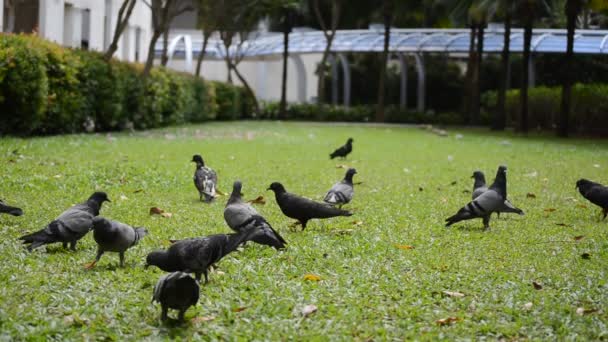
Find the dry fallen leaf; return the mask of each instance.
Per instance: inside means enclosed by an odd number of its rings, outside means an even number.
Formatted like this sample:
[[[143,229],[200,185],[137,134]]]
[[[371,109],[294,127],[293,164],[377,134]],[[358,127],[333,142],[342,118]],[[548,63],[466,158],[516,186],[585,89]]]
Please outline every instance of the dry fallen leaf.
[[[216,196],[225,196],[226,194],[218,189],[216,189]]]
[[[335,166],[337,167],[335,168],[339,168],[346,169],[349,167],[346,165],[342,164],[339,164]]]
[[[534,198],[532,199],[536,198],[536,195],[532,193],[527,193],[526,197],[529,198]]]
[[[523,308],[526,310],[530,310],[532,308],[533,304],[532,302],[527,302],[529,303],[524,304]]]
[[[166,218],[168,218],[172,217],[173,214],[172,213],[164,212],[159,215]]]
[[[353,233],[355,231],[352,229],[346,229],[344,230],[337,230],[333,231],[333,234],[338,235],[349,235]]]
[[[150,215],[158,214],[159,215],[165,212],[161,209],[157,207],[151,207],[149,211]]]
[[[543,210],[546,212],[554,212],[557,210],[554,208],[547,208]]]
[[[452,317],[454,316],[446,318],[437,320],[436,323],[440,326],[451,325],[451,324],[460,320],[458,317]]]
[[[588,309],[580,307],[576,309],[576,314],[580,316],[584,316],[582,315],[593,313],[599,311],[596,309]]]
[[[247,309],[247,307],[238,307],[231,310],[234,312],[241,312]]]
[[[587,208],[588,207],[584,204],[577,204],[577,207],[583,208]]]
[[[576,236],[573,238],[575,241],[579,241],[583,239],[584,237],[584,235],[578,235],[580,236]]]
[[[120,198],[120,200],[128,200],[128,197],[124,195],[121,195]]]
[[[442,293],[447,296],[451,297],[455,297],[460,298],[465,296],[465,294],[459,292],[447,291],[443,291]]]
[[[400,249],[409,250],[413,249],[416,247],[409,245],[407,245],[395,244],[396,247]]]
[[[532,282],[534,288],[537,290],[540,290],[544,287],[541,284],[535,281]]]
[[[317,275],[313,274],[307,274],[305,275],[304,276],[304,280],[313,281],[320,281],[321,279],[321,277]]]
[[[306,317],[314,313],[318,310],[317,306],[313,304],[308,304],[310,305],[306,305],[301,311],[303,316]]]
[[[581,256],[582,258],[587,260],[591,258],[591,257],[590,253],[584,252],[586,253],[581,254]]]
[[[258,196],[257,198],[247,201],[252,204],[256,204],[265,205],[266,203],[266,202],[263,196]]]
[[[215,317],[213,316],[198,316],[191,319],[192,324],[193,323],[197,323],[211,321],[215,319]]]
[[[556,223],[557,226],[565,227],[569,227],[570,226],[564,223]]]
[[[134,193],[139,193],[145,191],[142,189],[138,189],[134,191],[132,192]]]
[[[353,223],[351,224],[356,225],[362,225],[363,223],[362,221],[356,220],[351,222]]]

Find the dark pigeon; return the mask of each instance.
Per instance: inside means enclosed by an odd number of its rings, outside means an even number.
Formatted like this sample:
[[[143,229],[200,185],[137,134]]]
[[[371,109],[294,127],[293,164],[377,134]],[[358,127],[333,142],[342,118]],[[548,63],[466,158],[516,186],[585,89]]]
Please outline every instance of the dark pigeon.
[[[602,215],[604,220],[608,215],[608,187],[598,183],[585,179],[581,179],[576,182],[576,187],[579,191],[582,196],[589,201],[594,204],[602,208]]]
[[[160,303],[162,309],[161,318],[162,322],[167,320],[168,309],[179,310],[178,320],[183,322],[185,313],[189,307],[194,306],[198,303],[200,292],[200,286],[193,278],[186,273],[180,272],[174,272],[162,276],[154,287],[153,301]]]
[[[188,273],[194,273],[196,280],[200,281],[202,273],[205,277],[205,283],[208,282],[208,268],[222,259],[222,258],[233,251],[242,243],[248,240],[250,236],[249,230],[235,234],[220,234],[212,235],[202,238],[193,238],[177,241],[170,246],[168,250],[164,251],[155,251],[148,254],[146,261],[146,267],[151,266],[157,266],[162,270],[168,272],[182,271]]]
[[[343,180],[333,185],[333,187],[329,190],[323,201],[333,206],[341,206],[350,202],[354,194],[353,180],[353,176],[358,172],[353,168],[349,168],[346,172],[345,176]]]
[[[20,237],[24,244],[31,244],[27,247],[30,251],[43,245],[59,242],[63,243],[65,249],[70,242],[70,248],[74,250],[78,240],[85,236],[93,226],[93,218],[98,215],[103,202],[110,202],[105,192],[94,192],[86,202],[74,206],[65,211],[56,219],[50,223],[42,230]]]
[[[346,143],[346,144],[337,149],[332,153],[330,155],[330,159],[333,159],[337,157],[346,158],[346,157],[352,150],[352,144],[354,140],[351,138],[349,138]]]
[[[274,181],[267,190],[272,190],[275,194],[276,200],[283,214],[298,221],[300,223],[305,230],[307,222],[311,219],[329,218],[339,216],[352,216],[351,212],[333,207],[323,203],[319,203],[287,192],[282,184]]]
[[[486,185],[485,176],[482,171],[474,171],[472,178],[474,178],[474,182],[472,196],[472,200],[474,200],[489,189]],[[497,216],[500,217],[500,213],[511,213],[522,214],[523,212],[521,209],[517,208],[507,199],[505,201],[505,207],[501,210],[497,212]]]
[[[206,202],[210,202],[215,198],[216,194],[216,188],[218,179],[215,171],[205,165],[204,161],[200,155],[194,155],[191,161],[196,163],[196,169],[193,177],[195,186],[199,192],[200,200],[203,201],[203,196]]]
[[[454,215],[446,219],[446,227],[448,227],[455,223],[465,220],[479,218],[483,218],[484,229],[489,229],[490,216],[493,212],[508,211],[507,196],[506,166],[499,166],[496,177],[493,183],[488,190],[462,208]],[[520,209],[520,215],[525,214]]]
[[[233,185],[233,190],[224,210],[224,217],[226,222],[231,229],[237,232],[249,230],[255,231],[251,237],[250,240],[260,244],[270,246],[276,249],[283,249],[287,243],[272,227],[250,204],[243,201],[241,192],[242,184],[240,181],[235,181]]]
[[[1,200],[0,201],[0,214],[9,214],[13,216],[19,216],[23,215],[23,213],[22,209],[15,207],[10,206],[6,204]]]
[[[141,238],[149,233],[144,227],[135,227],[116,221],[97,216],[93,218],[93,235],[94,239],[98,245],[97,255],[94,261],[86,266],[86,268],[93,268],[105,252],[118,252],[120,259],[120,266],[124,268],[124,255],[126,250],[138,244]]]

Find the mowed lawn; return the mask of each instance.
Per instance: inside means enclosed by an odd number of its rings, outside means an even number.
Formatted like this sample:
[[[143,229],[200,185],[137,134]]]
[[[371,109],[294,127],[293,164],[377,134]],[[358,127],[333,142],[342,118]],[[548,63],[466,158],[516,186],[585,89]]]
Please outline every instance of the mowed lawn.
[[[560,140],[535,136],[527,138],[506,134],[491,134],[484,130],[450,129],[444,138],[422,129],[393,126],[336,125],[270,122],[211,123],[143,132],[0,140],[0,198],[24,209],[24,217],[0,216],[0,339],[67,340],[98,339],[122,340],[161,339],[295,340],[512,339],[608,339],[608,221],[600,222],[600,209],[585,201],[575,189],[576,179],[583,177],[608,184],[608,142],[599,140]],[[219,173],[220,189],[229,194],[234,180],[241,179],[246,200],[263,195],[267,204],[255,206],[289,243],[288,248],[280,252],[252,243],[222,260],[206,286],[202,286],[200,304],[186,312],[186,324],[159,323],[160,307],[151,303],[153,287],[163,272],[154,267],[144,269],[146,253],[169,246],[168,240],[231,232],[222,217],[227,195],[210,204],[200,203],[193,183],[192,154],[199,154]],[[150,229],[150,234],[126,254],[126,268],[118,267],[118,254],[106,253],[93,271],[82,266],[94,259],[96,246],[91,233],[80,241],[74,253],[56,244],[28,253],[16,238],[25,233],[42,228],[69,206],[84,201],[95,190],[106,191],[113,202],[104,204],[100,215]],[[345,174],[344,165],[357,168],[355,198],[347,207],[355,216],[311,221],[305,231],[289,229],[292,220],[282,215],[268,187],[272,181],[281,181],[288,191],[321,200],[327,190]],[[443,221],[470,200],[473,170],[483,170],[491,183],[499,164],[508,165],[508,192],[510,200],[527,214],[493,216],[490,231],[483,231],[481,220],[467,221],[446,229]],[[328,154],[350,137],[354,137],[354,150],[347,160],[329,160]],[[170,218],[149,215],[152,206],[174,214]],[[319,309],[304,318],[301,310],[310,303]],[[307,273],[320,277],[320,281],[306,280]]]

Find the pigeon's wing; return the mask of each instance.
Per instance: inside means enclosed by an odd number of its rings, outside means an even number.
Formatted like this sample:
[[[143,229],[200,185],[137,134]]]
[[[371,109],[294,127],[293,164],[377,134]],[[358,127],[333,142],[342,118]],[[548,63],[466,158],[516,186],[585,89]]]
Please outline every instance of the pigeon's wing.
[[[270,223],[266,221],[261,215],[256,215],[251,217],[242,228],[242,230],[249,230],[253,231],[252,235],[248,239],[257,243],[273,247],[277,249],[283,249],[287,243],[279,233],[274,230]]]
[[[524,211],[516,207],[508,200],[508,199],[504,201],[502,206],[499,211],[499,212],[508,213],[516,213],[522,215],[524,215]]]
[[[446,226],[449,226],[460,221],[490,216],[491,213],[499,211],[504,205],[505,200],[499,193],[492,189],[490,189],[463,207],[454,215],[446,219]]]
[[[210,168],[206,167],[202,167],[200,170],[202,175],[203,183],[203,193],[209,196],[214,197],[216,193],[217,175],[215,171]]]
[[[113,233],[114,231],[113,237],[110,242],[106,244],[106,250],[109,251],[122,252],[126,250],[137,242],[138,238],[134,228],[129,225],[125,224],[121,222],[112,220],[110,221],[112,228]]]
[[[182,274],[175,279],[175,285],[176,293],[179,294],[179,303],[175,306],[179,306],[185,308],[198,304],[200,293],[200,287],[193,278],[186,274]]]
[[[488,187],[484,186],[483,186],[475,189],[474,190],[472,193],[472,197],[473,201],[475,199],[488,190]]]
[[[280,204],[280,206],[286,216],[297,218],[305,218],[309,219],[314,218],[328,218],[338,216],[348,216],[352,215],[350,212],[336,208],[320,203],[289,193],[285,193],[282,199],[283,204]]]
[[[206,238],[194,238],[181,240],[173,244],[170,248],[170,252],[174,253],[179,261],[182,271],[189,272],[201,271],[207,268],[208,265],[212,263],[209,259],[212,259],[211,252],[210,240],[207,236]]]
[[[242,202],[238,202],[227,205],[224,211],[224,217],[229,227],[234,230],[239,231],[254,215],[259,215],[253,207],[247,203]]]
[[[337,183],[329,190],[324,199],[325,202],[333,205],[340,204],[344,204],[349,203],[352,199],[354,193],[354,189],[351,184],[347,184],[343,182]]]
[[[606,187],[601,185],[597,185],[590,188],[584,195],[584,197],[594,204],[603,208],[608,208],[608,187]]]
[[[168,282],[168,279],[175,276],[176,273],[171,273],[163,275],[157,282],[154,288],[152,301],[161,302],[162,294]]]
[[[92,220],[94,216],[90,211],[86,210],[79,205],[77,205],[63,212],[55,221],[59,222],[63,228],[67,229],[68,231],[77,235],[81,234],[85,234],[91,229],[92,225]]]

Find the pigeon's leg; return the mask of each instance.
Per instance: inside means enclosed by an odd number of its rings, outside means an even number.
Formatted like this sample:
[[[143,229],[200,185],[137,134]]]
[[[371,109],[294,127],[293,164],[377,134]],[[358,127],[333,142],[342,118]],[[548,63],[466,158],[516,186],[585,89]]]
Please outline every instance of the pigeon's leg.
[[[120,263],[120,267],[124,267],[124,261],[125,253],[124,251],[119,253]]]
[[[64,249],[67,249],[68,247],[68,242],[63,242],[62,245]]]
[[[302,227],[302,231],[304,231],[306,227],[307,221],[302,221],[304,222],[301,222]]]
[[[603,219],[601,220],[605,220],[608,215],[608,208],[604,208],[603,211]]]
[[[289,225],[290,229],[293,231],[295,231],[297,226],[303,224],[299,221],[296,221]]]
[[[76,251],[76,248],[77,240],[74,240],[70,242],[70,248],[72,251]]]
[[[201,278],[201,274],[202,273],[198,272],[193,273],[195,274],[195,280],[198,282],[200,282]]]
[[[497,217],[499,220],[500,216],[500,212],[497,212]]]
[[[166,321],[168,317],[167,316],[168,311],[168,307],[164,305],[162,305],[161,318],[162,321]]]
[[[208,270],[204,270],[205,284],[209,283],[208,282]],[[200,282],[200,272],[198,275],[198,279]]]
[[[178,320],[181,322],[184,321],[185,311],[187,310],[183,309],[180,309],[179,312],[178,316]]]
[[[490,220],[490,215],[488,215],[483,217],[484,230],[490,230],[489,224]]]
[[[86,264],[85,263],[85,268],[88,269],[92,269],[100,259],[104,252],[101,248],[98,248],[97,254],[95,259],[93,262]]]

